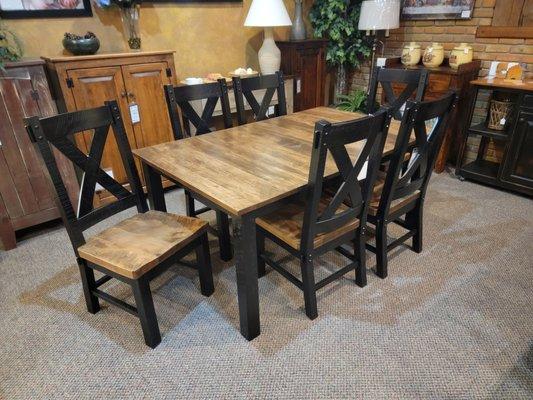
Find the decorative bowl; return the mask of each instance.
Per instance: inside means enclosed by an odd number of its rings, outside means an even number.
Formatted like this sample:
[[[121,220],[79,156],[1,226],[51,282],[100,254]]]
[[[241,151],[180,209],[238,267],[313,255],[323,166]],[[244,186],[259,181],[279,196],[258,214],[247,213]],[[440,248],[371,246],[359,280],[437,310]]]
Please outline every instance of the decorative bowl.
[[[96,53],[100,47],[100,43],[98,37],[92,37],[90,38],[72,39],[64,38],[62,42],[65,49],[74,55],[91,55]]]

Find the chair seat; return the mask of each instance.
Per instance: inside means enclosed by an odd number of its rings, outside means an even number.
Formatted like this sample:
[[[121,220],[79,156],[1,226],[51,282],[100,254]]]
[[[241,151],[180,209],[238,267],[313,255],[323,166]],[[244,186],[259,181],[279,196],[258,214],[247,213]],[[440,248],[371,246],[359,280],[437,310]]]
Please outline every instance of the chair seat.
[[[124,277],[135,279],[141,276],[188,244],[207,230],[208,223],[196,218],[155,211],[149,211],[145,213],[139,213],[132,217],[128,218],[88,239],[86,243],[78,248],[79,256],[90,262],[106,268]]]
[[[376,217],[378,210],[379,204],[386,177],[386,173],[382,171],[378,171],[378,175],[376,179],[371,200],[369,206],[368,213]],[[420,195],[420,190],[416,190],[416,191],[408,195],[398,199],[392,201],[389,210],[388,214],[393,214],[393,213],[411,202],[415,201]]]
[[[303,220],[305,209],[305,203],[302,201],[295,201],[288,204],[281,209],[270,214],[256,219],[257,225],[278,238],[290,246],[294,249],[299,250],[300,248]],[[359,227],[359,219],[355,220],[333,231],[319,234],[314,237],[314,248],[317,248],[351,231],[353,231]],[[325,195],[319,203],[319,209],[318,214],[320,215],[330,202],[332,197]],[[342,204],[336,212],[342,212],[348,208]]]

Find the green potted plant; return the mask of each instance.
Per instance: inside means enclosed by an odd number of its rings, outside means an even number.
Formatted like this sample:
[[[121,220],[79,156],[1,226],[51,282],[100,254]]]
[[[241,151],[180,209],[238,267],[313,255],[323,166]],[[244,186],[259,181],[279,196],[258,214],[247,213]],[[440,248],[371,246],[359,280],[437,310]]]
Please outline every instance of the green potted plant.
[[[315,0],[310,12],[310,21],[316,37],[325,37],[329,39],[327,50],[326,59],[329,65],[337,68],[337,73],[335,91],[337,101],[338,95],[346,93],[347,82],[346,69],[349,67],[358,68],[363,60],[371,54],[371,41],[365,35],[365,31],[360,31],[357,29],[362,0]]]
[[[4,27],[0,22],[0,69],[4,69],[4,63],[10,61],[16,61],[20,59],[23,54],[22,47],[20,42],[13,32]]]

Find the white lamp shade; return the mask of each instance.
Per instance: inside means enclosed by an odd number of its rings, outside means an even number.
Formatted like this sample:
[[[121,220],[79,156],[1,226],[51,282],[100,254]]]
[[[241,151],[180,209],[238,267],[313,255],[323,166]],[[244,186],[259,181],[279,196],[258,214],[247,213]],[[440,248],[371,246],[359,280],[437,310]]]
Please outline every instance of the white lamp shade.
[[[285,6],[282,0],[253,0],[244,24],[244,26],[255,27],[264,27],[287,26],[293,25],[292,23]]]
[[[358,28],[360,30],[386,30],[399,28],[400,24],[400,0],[366,0],[362,2]]]

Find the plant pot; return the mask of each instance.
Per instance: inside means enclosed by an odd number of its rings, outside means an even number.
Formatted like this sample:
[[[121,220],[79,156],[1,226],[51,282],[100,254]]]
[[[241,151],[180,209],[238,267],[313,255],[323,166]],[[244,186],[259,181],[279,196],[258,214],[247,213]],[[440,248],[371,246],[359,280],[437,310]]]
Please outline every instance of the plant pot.
[[[134,6],[121,8],[121,16],[124,28],[124,32],[128,41],[128,45],[131,50],[141,50],[141,42],[139,25],[140,11],[140,4],[135,4]]]
[[[62,42],[64,48],[68,51],[74,55],[88,55],[95,54],[98,50],[100,46],[99,38],[94,37],[86,39],[70,39],[64,38]]]

